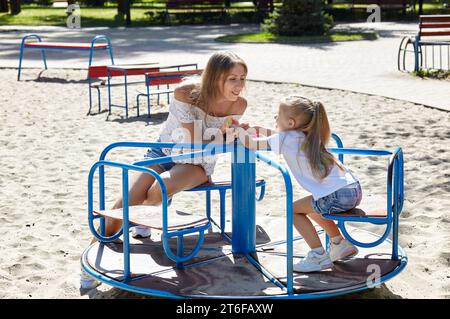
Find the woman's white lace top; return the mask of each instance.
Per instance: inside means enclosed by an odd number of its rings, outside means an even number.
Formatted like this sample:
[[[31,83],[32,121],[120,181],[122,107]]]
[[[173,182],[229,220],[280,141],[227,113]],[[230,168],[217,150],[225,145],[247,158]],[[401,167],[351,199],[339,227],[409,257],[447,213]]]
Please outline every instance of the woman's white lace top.
[[[160,130],[160,142],[167,142],[181,143],[185,142],[184,135],[187,131],[182,127],[182,123],[194,123],[194,128],[195,134],[202,134],[204,140],[209,140],[212,136],[217,134],[219,129],[224,125],[224,123],[228,116],[218,117],[206,115],[206,122],[205,119],[205,112],[197,106],[182,102],[173,98],[169,106],[169,115],[166,121],[162,126]],[[176,161],[178,163],[188,163],[202,166],[208,176],[212,176],[217,158],[214,156],[207,156],[203,157],[197,157],[192,159],[188,159]],[[183,152],[179,149],[162,148],[162,151],[167,155],[177,155]],[[183,151],[186,152],[191,152],[191,149]]]

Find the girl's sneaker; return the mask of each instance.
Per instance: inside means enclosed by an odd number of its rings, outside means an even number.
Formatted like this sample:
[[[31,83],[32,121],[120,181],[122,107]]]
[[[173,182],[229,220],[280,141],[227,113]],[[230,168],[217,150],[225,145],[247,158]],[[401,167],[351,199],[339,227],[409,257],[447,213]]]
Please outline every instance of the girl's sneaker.
[[[302,273],[321,271],[333,267],[333,264],[330,258],[326,252],[322,254],[318,254],[317,252],[311,251],[304,258],[297,263],[293,265],[293,270],[296,272],[304,272]]]
[[[346,239],[342,239],[338,244],[334,243],[331,239],[328,248],[328,253],[330,257],[332,262],[333,262],[349,257],[355,256],[358,252],[358,248],[351,243]]]
[[[100,281],[99,281],[95,279],[90,276],[82,269],[81,271],[80,278],[80,288],[83,289],[92,289],[96,287],[100,284]]]
[[[132,229],[132,237],[135,238],[146,238],[151,236],[151,229],[147,227],[141,226],[134,226]]]

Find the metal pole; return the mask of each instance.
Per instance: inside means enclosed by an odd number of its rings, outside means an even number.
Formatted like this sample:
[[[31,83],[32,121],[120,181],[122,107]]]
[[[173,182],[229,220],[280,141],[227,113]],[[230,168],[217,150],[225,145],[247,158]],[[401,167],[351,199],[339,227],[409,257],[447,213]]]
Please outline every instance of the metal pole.
[[[237,253],[246,254],[256,251],[255,212],[256,203],[255,192],[255,177],[256,173],[255,152],[250,150],[235,142],[231,168],[232,170],[232,249],[233,253]]]

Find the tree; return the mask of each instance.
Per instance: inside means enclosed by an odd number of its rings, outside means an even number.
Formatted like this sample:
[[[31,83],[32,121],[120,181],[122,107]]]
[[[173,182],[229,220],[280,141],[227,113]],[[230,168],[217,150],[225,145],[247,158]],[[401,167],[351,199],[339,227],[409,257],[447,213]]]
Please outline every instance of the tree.
[[[127,0],[118,0],[118,14],[121,15],[125,15],[126,13],[127,4]]]
[[[279,35],[293,36],[312,35],[324,35],[333,25],[333,21],[332,17],[324,12],[325,0],[284,0],[281,8],[277,8],[264,22],[261,26],[264,31]]]
[[[10,11],[11,15],[16,15],[20,13],[21,11],[21,5],[20,0],[10,0]]]
[[[257,0],[259,1],[254,1],[254,2],[256,6],[259,11],[268,11],[272,12],[273,10],[273,0]]]
[[[0,0],[0,12],[7,12],[9,11],[8,0]]]

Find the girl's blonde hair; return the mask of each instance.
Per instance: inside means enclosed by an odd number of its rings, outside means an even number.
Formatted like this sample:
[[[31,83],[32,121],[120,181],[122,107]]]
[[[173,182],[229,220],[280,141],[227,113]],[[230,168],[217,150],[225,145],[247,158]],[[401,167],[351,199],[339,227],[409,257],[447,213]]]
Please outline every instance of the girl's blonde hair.
[[[208,115],[212,103],[217,100],[222,92],[223,86],[227,76],[235,65],[242,65],[245,70],[245,74],[247,74],[248,70],[246,63],[238,56],[234,53],[227,51],[215,52],[211,57],[210,57],[206,67],[203,72],[201,78],[200,83],[195,86],[190,95],[190,100],[191,104],[198,106]]]
[[[328,176],[335,164],[339,164],[331,153],[327,151],[326,147],[331,137],[331,132],[329,123],[324,106],[320,101],[312,101],[306,97],[292,95],[282,100],[280,106],[286,111],[288,116],[299,122],[299,126],[295,129],[302,132],[307,136],[305,142],[301,145],[301,149],[305,152],[314,176],[323,179]]]

